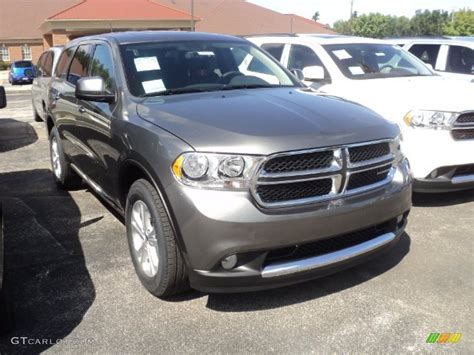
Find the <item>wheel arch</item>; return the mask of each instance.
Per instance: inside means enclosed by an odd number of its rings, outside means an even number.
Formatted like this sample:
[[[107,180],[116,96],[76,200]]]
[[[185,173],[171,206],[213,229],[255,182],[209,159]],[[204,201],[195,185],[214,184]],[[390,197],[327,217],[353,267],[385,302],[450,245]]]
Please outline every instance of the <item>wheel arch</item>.
[[[126,159],[121,165],[119,170],[118,197],[125,216],[126,212],[126,201],[129,189],[136,180],[144,179],[151,183],[158,193],[159,196],[163,203],[166,212],[171,224],[174,233],[186,264],[188,264],[187,252],[179,230],[178,225],[171,207],[159,178],[154,176],[143,164],[134,159]]]

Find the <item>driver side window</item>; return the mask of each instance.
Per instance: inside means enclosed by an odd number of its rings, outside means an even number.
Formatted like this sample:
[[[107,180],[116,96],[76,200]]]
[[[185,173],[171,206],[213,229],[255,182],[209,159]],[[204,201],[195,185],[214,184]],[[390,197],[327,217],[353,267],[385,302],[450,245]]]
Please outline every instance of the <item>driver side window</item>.
[[[319,66],[324,68],[324,73],[325,79],[331,79],[328,72],[320,59],[313,49],[303,45],[292,45],[289,56],[288,67],[291,71],[297,69],[302,70],[307,67],[314,66]]]

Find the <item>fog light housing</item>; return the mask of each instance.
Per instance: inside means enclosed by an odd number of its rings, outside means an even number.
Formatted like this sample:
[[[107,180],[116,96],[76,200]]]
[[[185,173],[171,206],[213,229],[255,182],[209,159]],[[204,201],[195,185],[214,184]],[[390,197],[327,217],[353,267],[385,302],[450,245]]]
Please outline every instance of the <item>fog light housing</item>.
[[[233,255],[228,256],[221,261],[221,266],[226,270],[230,270],[234,268],[236,266],[237,262],[237,257],[235,254]]]

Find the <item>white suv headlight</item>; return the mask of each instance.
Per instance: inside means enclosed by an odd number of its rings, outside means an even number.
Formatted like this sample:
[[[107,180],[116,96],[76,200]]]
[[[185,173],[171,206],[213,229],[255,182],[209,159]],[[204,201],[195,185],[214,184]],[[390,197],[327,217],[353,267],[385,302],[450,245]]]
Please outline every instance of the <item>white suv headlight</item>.
[[[225,189],[240,190],[249,188],[251,179],[260,162],[265,158],[254,156],[190,152],[181,154],[174,162],[172,166],[172,171],[177,180],[188,186],[207,188]]]
[[[435,111],[421,110],[414,110],[406,114],[404,118],[405,123],[410,126],[416,128],[420,127],[436,129],[445,129],[447,130],[451,128],[453,123],[457,118],[459,114],[454,112]]]

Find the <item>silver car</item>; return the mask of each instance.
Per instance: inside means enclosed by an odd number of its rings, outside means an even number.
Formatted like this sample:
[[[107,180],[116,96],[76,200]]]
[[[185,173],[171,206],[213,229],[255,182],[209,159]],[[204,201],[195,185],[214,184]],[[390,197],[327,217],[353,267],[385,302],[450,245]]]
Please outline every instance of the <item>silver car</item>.
[[[48,96],[48,85],[54,72],[62,50],[62,47],[52,47],[42,53],[37,64],[37,76],[34,78],[32,86],[32,103],[35,121],[44,121],[46,116],[46,104]]]

